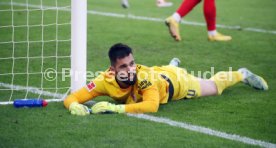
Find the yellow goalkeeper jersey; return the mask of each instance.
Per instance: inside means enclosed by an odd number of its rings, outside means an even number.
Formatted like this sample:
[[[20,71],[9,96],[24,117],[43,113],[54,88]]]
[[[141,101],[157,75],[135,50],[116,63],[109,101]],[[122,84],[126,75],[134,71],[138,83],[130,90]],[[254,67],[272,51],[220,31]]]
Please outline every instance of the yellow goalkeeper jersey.
[[[84,87],[81,89],[69,95],[64,101],[64,105],[68,108],[72,102],[76,102],[83,103],[92,99],[98,96],[109,96],[115,100],[121,103],[125,104],[125,111],[131,113],[155,112],[158,110],[159,104],[164,104],[168,102],[170,95],[172,100],[177,100],[186,97],[188,90],[188,86],[190,82],[191,75],[187,74],[186,70],[177,67],[171,66],[165,66],[157,67],[159,66],[149,67],[137,64],[136,67],[137,80],[134,85],[124,89],[119,86],[115,79],[115,75],[112,71],[108,70],[102,73]],[[169,91],[169,85],[172,85],[173,91]]]

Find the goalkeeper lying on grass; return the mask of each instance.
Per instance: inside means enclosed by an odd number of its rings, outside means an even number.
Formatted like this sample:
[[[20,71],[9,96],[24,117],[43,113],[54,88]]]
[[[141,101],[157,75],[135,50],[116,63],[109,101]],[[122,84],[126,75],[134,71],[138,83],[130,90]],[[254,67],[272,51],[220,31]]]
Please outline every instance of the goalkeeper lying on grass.
[[[109,96],[119,103],[123,103],[118,105],[107,102],[100,102],[91,107],[91,112],[96,114],[109,112],[120,113],[136,113],[157,112],[160,104],[164,104],[170,101],[177,100],[184,98],[192,98],[215,95],[220,95],[223,91],[225,89],[239,82],[243,82],[254,88],[261,90],[267,90],[268,86],[263,78],[254,74],[245,68],[242,68],[237,71],[227,72],[219,72],[209,79],[205,79],[197,78],[187,73],[186,69],[179,68],[177,67],[180,62],[177,58],[171,59],[170,65],[158,67],[157,66],[151,67],[142,66],[135,63],[131,48],[123,44],[119,43],[112,46],[109,51],[109,56],[111,64],[110,68],[98,76],[92,81],[84,87],[68,96],[64,101],[65,107],[69,109],[70,113],[76,115],[86,115],[90,114],[88,107],[82,104],[98,96]]]

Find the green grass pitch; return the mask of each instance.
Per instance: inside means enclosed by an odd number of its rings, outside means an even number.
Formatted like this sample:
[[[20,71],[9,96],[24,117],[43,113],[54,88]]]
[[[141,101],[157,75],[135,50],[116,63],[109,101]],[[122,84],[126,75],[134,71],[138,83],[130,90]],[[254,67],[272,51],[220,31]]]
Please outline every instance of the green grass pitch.
[[[275,77],[276,69],[276,34],[247,31],[242,28],[255,28],[276,31],[276,0],[270,0],[263,1],[257,0],[235,0],[227,1],[217,0],[217,23],[229,26],[241,26],[240,30],[217,28],[220,32],[232,36],[233,40],[229,42],[208,42],[205,26],[180,25],[183,41],[177,43],[169,36],[168,31],[163,22],[159,22],[88,14],[88,71],[102,71],[108,68],[109,64],[107,53],[110,46],[118,42],[126,43],[133,48],[137,63],[149,66],[168,64],[171,58],[178,57],[182,62],[180,66],[186,68],[189,72],[208,71],[213,67],[215,71],[228,70],[230,66],[235,70],[241,67],[245,67],[262,76],[267,80],[270,89],[265,92],[258,91],[242,84],[239,84],[224,91],[223,95],[196,99],[175,101],[159,107],[159,112],[151,115],[158,117],[163,117],[178,121],[206,127],[216,130],[260,140],[276,144],[276,81]],[[31,108],[15,109],[12,105],[0,106],[0,147],[129,147],[253,147],[251,145],[194,132],[188,130],[118,114],[100,115],[94,115],[83,117],[71,116],[60,101],[59,103],[51,103],[45,108]],[[168,8],[156,8],[154,0],[130,0],[130,9],[123,9],[120,5],[120,0],[88,0],[88,10],[158,18],[164,19],[175,11],[181,2],[180,0],[170,0],[175,4]],[[30,56],[35,57],[42,55],[42,43],[22,43],[17,45],[14,54],[12,44],[0,44],[0,73],[7,73],[12,72],[12,59],[2,59],[10,56],[20,57]],[[64,93],[66,89],[57,90],[47,89],[55,87],[70,87],[70,78],[62,82],[60,74],[57,82],[41,81],[42,75],[14,75],[13,81],[15,85],[27,86],[26,80],[29,79],[28,86],[47,88],[44,90],[53,92]],[[44,56],[70,56],[70,42],[47,42],[43,47]],[[15,59],[14,68],[15,73],[33,73],[41,71],[41,58],[29,59],[30,65],[26,64],[28,59]],[[15,28],[14,41],[29,40],[41,40],[41,27],[30,27],[29,37],[26,36],[27,28]],[[55,58],[45,58],[42,71],[48,68],[55,68],[59,70],[70,67],[69,58],[59,58],[57,66]],[[184,19],[187,21],[204,23],[201,3]],[[59,40],[65,40],[70,38],[70,25],[62,25],[58,30]],[[12,30],[7,28],[0,28],[0,42],[7,42],[12,40]],[[14,12],[14,24],[22,25],[26,24],[26,12]],[[0,26],[11,25],[11,13],[0,11]],[[30,11],[29,25],[42,23],[41,13],[34,11]],[[45,26],[43,40],[55,39],[55,26]],[[60,9],[58,23],[70,23],[70,13]],[[46,11],[44,20],[45,24],[55,23],[56,12]],[[8,101],[12,92],[0,86],[0,101]],[[12,75],[0,75],[0,82],[11,84]],[[26,91],[14,91],[12,99],[25,97]],[[42,4],[48,6],[55,6],[55,1],[47,0]],[[58,6],[67,6],[71,1],[58,1]],[[9,5],[0,4],[0,9],[10,9]],[[100,97],[95,101],[104,100],[113,101],[107,97]],[[40,1],[28,0],[35,5],[40,4]],[[28,93],[27,97],[38,97],[36,94]],[[14,6],[14,9],[21,9],[26,7]],[[25,1],[13,0],[14,2],[25,3]]]

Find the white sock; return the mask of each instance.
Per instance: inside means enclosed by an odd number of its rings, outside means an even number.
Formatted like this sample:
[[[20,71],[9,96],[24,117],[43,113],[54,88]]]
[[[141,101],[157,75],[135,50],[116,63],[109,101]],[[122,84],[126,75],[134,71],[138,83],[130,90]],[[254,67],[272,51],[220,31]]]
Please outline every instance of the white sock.
[[[211,30],[213,31],[208,31],[208,35],[210,36],[213,36],[217,34],[217,31],[215,30]]]
[[[181,16],[176,12],[171,16],[178,22],[182,21],[181,20]]]

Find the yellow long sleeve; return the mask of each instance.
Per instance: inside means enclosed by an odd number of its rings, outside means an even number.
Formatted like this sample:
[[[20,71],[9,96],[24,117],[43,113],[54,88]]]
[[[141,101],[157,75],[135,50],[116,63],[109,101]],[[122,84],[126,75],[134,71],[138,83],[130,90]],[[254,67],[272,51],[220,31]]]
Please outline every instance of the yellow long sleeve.
[[[125,107],[125,111],[128,113],[140,113],[153,112],[157,112],[159,107],[159,93],[157,87],[153,87],[149,89],[143,91],[143,101],[138,103],[130,104],[126,104]]]
[[[74,102],[83,103],[88,101],[91,100],[97,96],[101,95],[100,94],[94,91],[89,92],[86,87],[84,87],[79,90],[73,93],[68,96],[67,97],[64,101],[64,106],[67,108],[69,108],[70,104]]]

